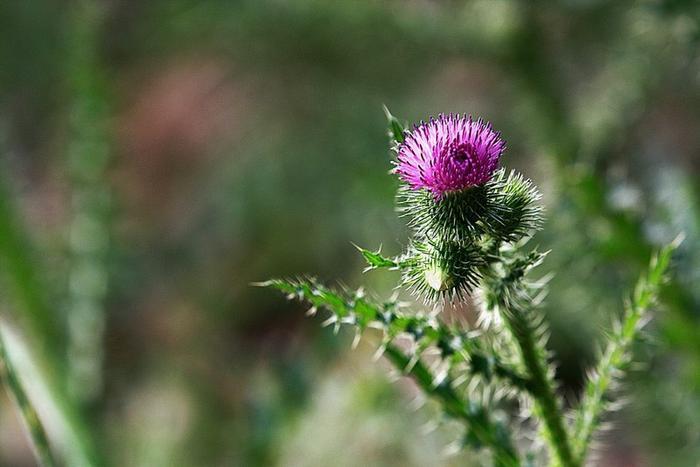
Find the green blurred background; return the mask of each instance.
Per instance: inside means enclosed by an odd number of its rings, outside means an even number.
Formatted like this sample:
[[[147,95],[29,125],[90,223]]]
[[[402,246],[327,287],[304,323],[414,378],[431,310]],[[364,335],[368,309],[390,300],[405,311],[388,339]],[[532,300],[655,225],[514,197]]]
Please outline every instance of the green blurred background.
[[[382,103],[403,121],[415,122],[441,112],[470,113],[490,120],[509,142],[503,164],[520,170],[543,188],[549,221],[535,241],[552,252],[542,269],[555,273],[546,305],[562,389],[573,404],[601,340],[654,247],[685,231],[686,237],[654,320],[623,388],[627,404],[610,417],[611,429],[601,436],[595,466],[696,466],[700,459],[700,190],[700,3],[690,0],[605,1],[273,0],[4,0],[0,4],[0,316],[19,369],[58,450],[78,464],[72,452],[83,443],[100,466],[383,466],[484,465],[485,458],[473,453],[450,454],[459,433],[448,423],[432,424],[432,407],[412,408],[415,389],[406,380],[392,385],[385,365],[371,362],[376,340],[370,336],[352,351],[349,336],[320,328],[321,319],[305,319],[303,309],[249,283],[303,272],[389,296],[397,278],[389,272],[361,275],[362,261],[350,242],[396,254],[408,238],[404,223],[394,214],[394,190]],[[0,464],[10,466],[35,465],[10,399],[3,395],[0,411]],[[77,426],[74,436],[66,435],[66,425]]]

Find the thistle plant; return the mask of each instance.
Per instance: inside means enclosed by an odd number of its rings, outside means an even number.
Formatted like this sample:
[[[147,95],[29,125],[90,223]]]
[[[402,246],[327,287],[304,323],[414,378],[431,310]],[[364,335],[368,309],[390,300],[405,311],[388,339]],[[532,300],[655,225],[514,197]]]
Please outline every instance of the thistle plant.
[[[463,446],[490,450],[494,465],[511,466],[543,464],[567,467],[584,465],[592,441],[612,403],[612,392],[632,357],[632,346],[656,301],[676,243],[660,249],[626,303],[622,316],[608,335],[605,349],[589,379],[577,407],[567,407],[557,388],[554,359],[547,348],[548,330],[541,306],[547,292],[547,276],[532,277],[532,271],[543,262],[547,254],[527,246],[530,239],[543,225],[543,212],[537,187],[521,174],[499,167],[506,145],[500,134],[484,121],[461,115],[437,116],[408,130],[386,109],[395,175],[402,181],[397,197],[397,212],[406,219],[412,234],[403,253],[385,258],[381,252],[357,247],[369,265],[365,271],[383,268],[400,272],[399,287],[408,290],[422,306],[413,311],[395,296],[387,301],[369,297],[362,289],[330,288],[315,279],[273,280],[263,283],[309,304],[311,316],[321,310],[328,314],[323,325],[354,327],[356,344],[367,329],[379,329],[382,338],[376,355],[383,355],[403,374],[413,379],[419,388],[438,402],[446,415],[464,424]],[[446,323],[440,313],[446,304],[471,301],[480,308],[476,327]],[[536,438],[529,446],[526,440]]]

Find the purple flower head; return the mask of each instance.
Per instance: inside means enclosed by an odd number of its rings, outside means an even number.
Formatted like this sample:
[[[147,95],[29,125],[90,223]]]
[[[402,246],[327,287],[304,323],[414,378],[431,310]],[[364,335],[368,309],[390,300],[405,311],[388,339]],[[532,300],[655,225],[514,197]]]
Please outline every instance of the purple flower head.
[[[500,158],[505,148],[505,143],[491,126],[480,119],[474,121],[471,116],[451,115],[447,116],[440,114],[437,119],[431,118],[428,123],[422,123],[409,132],[398,150],[396,174],[414,190],[428,188],[439,200],[445,193],[459,191],[483,184],[489,180],[496,169]]]

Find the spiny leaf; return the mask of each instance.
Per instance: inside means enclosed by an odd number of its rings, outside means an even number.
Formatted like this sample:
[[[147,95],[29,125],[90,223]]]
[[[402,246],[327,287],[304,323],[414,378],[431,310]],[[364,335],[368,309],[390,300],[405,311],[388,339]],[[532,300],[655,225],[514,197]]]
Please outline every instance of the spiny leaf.
[[[412,377],[423,391],[440,401],[446,413],[452,417],[466,421],[467,436],[472,442],[472,446],[476,448],[488,445],[492,450],[496,465],[510,466],[514,467],[520,465],[519,456],[510,437],[510,433],[494,421],[482,405],[470,400],[466,401],[457,394],[449,377],[444,378],[438,385],[434,384],[435,378],[425,365],[419,361],[409,366],[410,359],[396,347],[389,344],[386,348],[386,356],[394,365]]]
[[[363,272],[381,268],[387,268],[391,270],[396,270],[400,269],[401,264],[389,258],[387,258],[381,255],[381,247],[376,251],[371,251],[363,248],[357,245],[354,245],[363,256],[369,266],[365,268]]]
[[[638,281],[631,298],[626,303],[623,317],[620,323],[613,326],[613,331],[608,340],[608,345],[595,368],[592,372],[586,385],[574,425],[574,450],[578,460],[583,463],[595,431],[600,427],[602,414],[610,409],[611,403],[608,398],[618,379],[631,360],[631,348],[646,320],[646,316],[658,299],[659,290],[665,279],[672,255],[681,240],[681,237],[660,250],[652,259],[648,271]]]
[[[486,351],[484,343],[476,336],[449,327],[430,316],[420,313],[402,313],[396,301],[391,300],[383,303],[374,303],[361,295],[337,292],[320,284],[314,279],[292,280],[283,280],[275,279],[254,285],[277,288],[289,297],[307,301],[314,308],[324,308],[336,317],[331,324],[337,323],[354,326],[360,331],[370,327],[383,331],[387,345],[398,335],[408,335],[422,349],[432,346],[439,348],[442,359],[453,358],[455,362],[466,363],[470,372],[475,375],[479,375],[489,382],[495,374],[514,388],[527,391],[530,387],[530,381],[517,370]]]
[[[487,409],[475,401],[466,400],[456,392],[449,370],[453,362],[469,363],[473,359],[475,364],[468,367],[488,378],[494,373],[507,379],[512,376],[514,384],[526,384],[524,379],[513,370],[494,359],[486,366],[482,363],[490,358],[479,352],[479,344],[475,342],[475,338],[453,331],[430,316],[422,314],[409,315],[399,312],[396,302],[373,303],[366,299],[362,293],[336,292],[320,284],[313,279],[291,281],[287,280],[271,280],[257,285],[277,288],[289,297],[302,299],[317,307],[322,307],[332,313],[329,323],[337,325],[344,324],[355,326],[360,332],[370,326],[383,330],[384,337],[376,355],[385,354],[398,370],[412,377],[423,391],[438,400],[447,414],[455,418],[463,420],[469,431],[480,443],[491,448],[499,465],[519,466],[518,455],[508,433],[492,420]],[[418,350],[415,355],[407,355],[391,343],[397,335],[410,335],[419,348],[426,349],[429,345],[438,346],[447,369],[437,377],[422,363]]]

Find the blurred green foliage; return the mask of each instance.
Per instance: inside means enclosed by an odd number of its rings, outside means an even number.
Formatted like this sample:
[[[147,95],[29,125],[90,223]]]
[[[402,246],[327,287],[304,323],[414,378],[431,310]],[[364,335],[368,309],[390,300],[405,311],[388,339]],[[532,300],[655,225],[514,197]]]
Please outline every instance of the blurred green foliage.
[[[700,149],[700,8],[696,2],[679,0],[439,1],[208,0],[86,1],[32,0],[0,2],[0,114],[2,190],[0,225],[2,316],[21,330],[34,349],[54,356],[57,379],[67,378],[71,304],[90,280],[70,284],[80,259],[68,233],[81,214],[78,193],[109,197],[110,208],[90,217],[110,238],[86,278],[108,277],[108,286],[95,309],[105,309],[103,387],[89,404],[75,401],[106,462],[115,465],[326,465],[328,459],[347,465],[419,465],[468,461],[441,457],[449,426],[426,437],[404,418],[410,387],[395,392],[374,372],[356,383],[354,354],[282,301],[248,285],[252,281],[304,271],[357,284],[362,260],[349,241],[398,253],[406,228],[393,212],[396,183],[390,170],[382,103],[403,120],[417,121],[439,112],[467,112],[489,119],[510,143],[504,163],[532,177],[545,192],[549,220],[538,242],[553,251],[543,267],[556,273],[546,310],[554,326],[551,339],[565,391],[575,397],[583,381],[582,369],[592,364],[601,333],[619,314],[621,292],[628,289],[654,247],[686,231],[676,270],[652,327],[651,365],[631,376],[630,404],[614,417],[616,428],[602,439],[601,463],[624,465],[644,459],[651,465],[695,465],[700,457],[700,336],[699,310],[700,232],[698,176]],[[110,160],[86,186],[67,154],[91,138]],[[0,421],[0,457],[5,465],[31,465],[30,453],[8,447],[16,424],[3,415]],[[392,273],[377,273],[370,278],[378,293],[390,295]],[[79,46],[95,51],[92,61],[78,70]],[[79,109],[95,95],[90,83],[100,82],[98,108]],[[357,441],[364,429],[376,434],[370,450]],[[78,15],[95,7],[100,17]],[[75,39],[82,26],[94,32]]]

